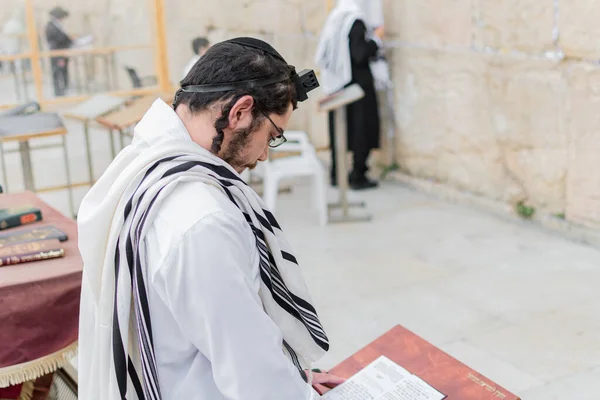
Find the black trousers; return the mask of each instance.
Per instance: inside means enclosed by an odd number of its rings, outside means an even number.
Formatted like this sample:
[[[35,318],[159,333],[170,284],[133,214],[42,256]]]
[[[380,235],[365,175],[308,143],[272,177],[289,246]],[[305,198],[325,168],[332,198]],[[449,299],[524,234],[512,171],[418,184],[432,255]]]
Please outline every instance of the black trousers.
[[[363,144],[361,140],[352,140],[348,145],[349,149],[353,154],[353,165],[349,177],[351,181],[357,181],[364,179],[368,170],[367,161],[371,150]],[[337,158],[335,131],[335,113],[332,111],[328,113],[329,133],[331,152],[331,178],[333,182],[337,181],[337,167],[336,156]]]
[[[69,76],[68,67],[69,59],[64,57],[56,57],[51,59],[52,78],[53,80],[54,93],[56,97],[64,96],[68,87],[69,81]],[[62,66],[59,64],[63,64]]]

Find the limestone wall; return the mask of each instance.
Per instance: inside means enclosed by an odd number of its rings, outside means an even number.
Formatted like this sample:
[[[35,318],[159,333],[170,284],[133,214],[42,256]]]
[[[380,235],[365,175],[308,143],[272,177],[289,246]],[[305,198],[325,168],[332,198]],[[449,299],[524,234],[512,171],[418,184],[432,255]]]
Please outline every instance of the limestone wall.
[[[428,1],[394,0],[389,14],[393,23],[390,28],[400,132],[399,150],[401,166],[412,174],[436,179],[490,197],[514,202],[523,200],[538,208],[565,216],[571,220],[592,225],[600,224],[600,164],[596,157],[600,152],[600,117],[597,110],[600,48],[597,20],[600,16],[600,3],[588,0],[565,1],[561,0],[476,0]]]
[[[449,183],[454,186],[493,198],[512,202],[523,201],[552,213],[565,214],[568,219],[600,227],[600,170],[596,155],[600,153],[600,25],[600,3],[589,0],[385,0],[389,52],[395,84],[398,131],[397,149],[401,166],[408,173]],[[325,17],[326,0],[167,0],[166,5],[170,71],[172,82],[181,79],[181,70],[191,55],[190,40],[197,35],[207,35],[213,42],[239,35],[252,35],[268,39],[292,62],[301,67],[311,67],[319,32]],[[147,10],[148,0],[81,0],[63,0],[61,4],[71,9],[73,17],[68,23],[74,31],[95,30],[102,44],[151,43],[151,14]],[[308,130],[318,146],[327,145],[325,117],[315,113],[313,101],[296,112],[291,127]],[[119,64],[134,64],[143,74],[152,73],[152,55],[148,52],[120,56]],[[36,5],[39,18],[43,19],[49,5],[39,0]],[[18,0],[0,0],[5,4],[16,4]],[[0,6],[0,20],[7,13]]]

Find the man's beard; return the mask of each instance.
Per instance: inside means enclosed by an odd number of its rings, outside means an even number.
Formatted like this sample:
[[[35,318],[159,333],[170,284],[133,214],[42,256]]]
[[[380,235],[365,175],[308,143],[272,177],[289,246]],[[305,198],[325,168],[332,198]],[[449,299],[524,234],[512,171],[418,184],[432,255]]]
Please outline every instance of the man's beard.
[[[250,163],[246,160],[244,160],[243,154],[245,149],[252,138],[252,134],[256,129],[255,119],[248,128],[242,128],[235,130],[232,134],[232,138],[228,145],[227,149],[221,152],[218,156],[230,165],[236,170],[253,169],[257,166],[257,161]]]

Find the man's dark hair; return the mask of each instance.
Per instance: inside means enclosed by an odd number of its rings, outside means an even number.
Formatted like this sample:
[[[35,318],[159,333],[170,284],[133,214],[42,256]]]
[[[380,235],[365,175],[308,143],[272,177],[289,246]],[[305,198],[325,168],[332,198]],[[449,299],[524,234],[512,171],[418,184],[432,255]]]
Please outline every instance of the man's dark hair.
[[[194,66],[185,78],[179,83],[183,86],[227,83],[276,77],[285,74],[291,75],[292,67],[282,60],[261,49],[228,42],[222,42],[212,46]],[[199,93],[180,92],[176,97],[174,108],[181,104],[187,105],[191,113],[200,113],[216,103],[223,102],[221,114],[214,124],[217,134],[213,142],[212,152],[218,153],[224,137],[223,130],[229,125],[229,114],[232,108],[239,99],[246,95],[252,96],[255,101],[253,111],[254,123],[260,122],[265,118],[263,114],[271,114],[284,115],[292,103],[294,110],[297,106],[296,89],[291,79],[262,87],[258,87],[219,92]]]
[[[204,37],[196,37],[192,42],[192,46],[193,52],[197,55],[201,54],[200,53],[201,49],[209,46],[209,40]]]

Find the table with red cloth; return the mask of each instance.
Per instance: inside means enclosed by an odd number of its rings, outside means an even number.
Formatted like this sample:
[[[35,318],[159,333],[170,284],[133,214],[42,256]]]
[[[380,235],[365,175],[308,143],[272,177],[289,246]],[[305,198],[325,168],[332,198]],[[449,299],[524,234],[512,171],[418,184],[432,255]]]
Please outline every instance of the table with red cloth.
[[[68,240],[61,243],[65,251],[65,257],[0,267],[0,389],[0,398],[17,386],[54,372],[76,355],[77,348],[79,305],[83,262],[79,253],[76,222],[48,205],[32,192],[10,194],[0,194],[0,209],[28,204],[41,208],[42,220],[32,224],[10,229],[11,232],[47,224],[51,224],[68,234]]]

